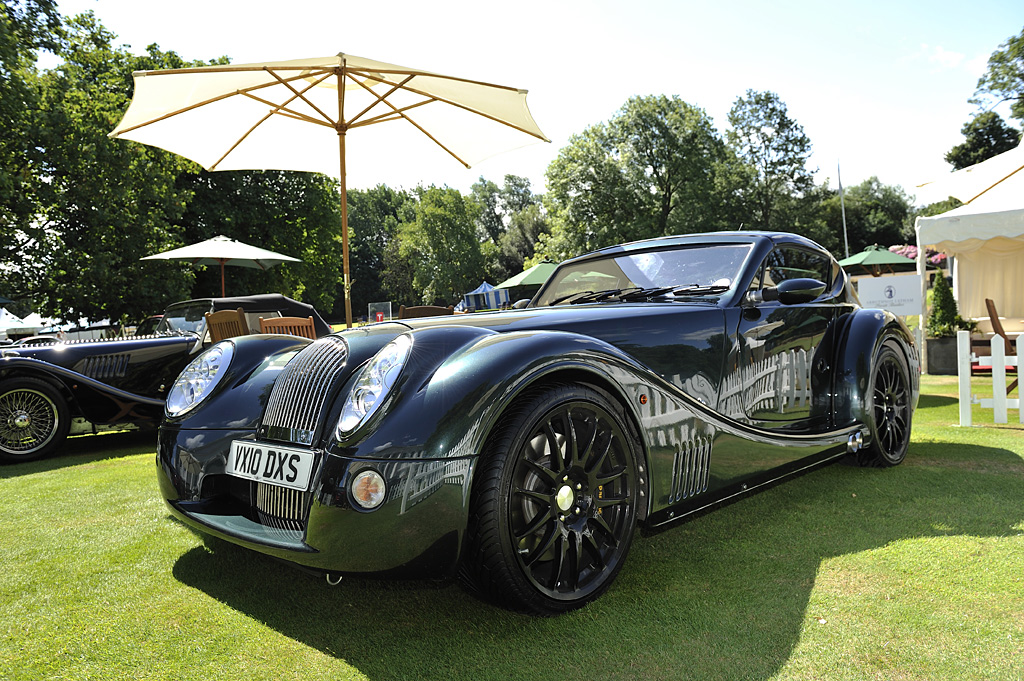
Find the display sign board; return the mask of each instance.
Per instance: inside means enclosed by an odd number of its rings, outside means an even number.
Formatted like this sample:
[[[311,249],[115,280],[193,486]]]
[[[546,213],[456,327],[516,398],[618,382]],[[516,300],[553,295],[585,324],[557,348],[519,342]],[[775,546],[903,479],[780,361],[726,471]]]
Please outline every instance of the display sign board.
[[[370,323],[388,321],[392,320],[392,310],[391,301],[386,302],[368,303],[368,314],[367,321]]]
[[[881,277],[865,277],[860,279],[857,284],[859,298],[863,307],[884,309],[901,316],[916,315],[921,314],[921,280],[919,275],[915,274]]]

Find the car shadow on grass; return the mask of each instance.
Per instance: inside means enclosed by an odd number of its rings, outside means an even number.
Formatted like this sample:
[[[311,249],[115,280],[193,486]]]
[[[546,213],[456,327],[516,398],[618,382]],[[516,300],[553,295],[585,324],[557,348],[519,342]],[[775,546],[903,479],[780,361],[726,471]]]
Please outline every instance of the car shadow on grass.
[[[864,469],[842,464],[825,467],[656,535],[638,538],[616,583],[602,598],[582,610],[556,618],[535,618],[509,612],[476,599],[453,582],[392,582],[346,578],[339,587],[228,543],[213,540],[182,555],[174,566],[174,577],[291,638],[344,661],[370,678],[496,678],[565,679],[567,674],[584,678],[621,679],[649,678],[766,679],[776,675],[791,656],[805,626],[816,626],[818,613],[808,611],[821,563],[835,557],[876,549],[899,540],[950,535],[993,536],[1019,535],[1024,461],[1015,453],[993,448],[960,445],[952,457],[949,444],[913,444],[906,463],[894,469]]]
[[[36,461],[24,463],[0,464],[0,479],[5,479],[54,470],[110,459],[139,454],[156,452],[156,430],[134,430],[85,435],[68,438],[58,451],[46,458]]]

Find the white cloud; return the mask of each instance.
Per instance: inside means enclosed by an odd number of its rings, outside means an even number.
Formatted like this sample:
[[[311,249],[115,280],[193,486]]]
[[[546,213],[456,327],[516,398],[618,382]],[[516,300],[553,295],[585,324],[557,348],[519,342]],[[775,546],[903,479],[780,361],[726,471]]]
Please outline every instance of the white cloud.
[[[956,69],[966,62],[965,54],[948,50],[940,46],[932,46],[922,43],[919,55],[925,59],[930,63],[938,66],[944,69],[951,70]]]

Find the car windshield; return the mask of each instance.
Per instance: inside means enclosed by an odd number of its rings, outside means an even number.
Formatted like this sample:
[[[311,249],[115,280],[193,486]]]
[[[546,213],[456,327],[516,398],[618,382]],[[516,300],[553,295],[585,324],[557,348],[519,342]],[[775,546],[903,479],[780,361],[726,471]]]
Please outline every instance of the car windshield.
[[[155,333],[172,333],[176,334],[191,333],[202,335],[205,331],[205,313],[211,311],[211,304],[207,301],[196,301],[187,303],[171,305],[165,311],[155,330]]]
[[[751,244],[702,244],[681,248],[633,253],[620,253],[601,258],[583,261],[559,268],[542,291],[535,306],[547,306],[570,303],[648,300],[671,300],[682,297],[721,295],[732,287],[751,248]]]

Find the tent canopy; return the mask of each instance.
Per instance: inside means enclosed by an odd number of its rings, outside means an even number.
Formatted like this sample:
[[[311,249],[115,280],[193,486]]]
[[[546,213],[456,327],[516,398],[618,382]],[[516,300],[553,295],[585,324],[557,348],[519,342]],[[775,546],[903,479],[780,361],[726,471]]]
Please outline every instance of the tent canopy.
[[[466,311],[470,311],[482,309],[494,309],[505,303],[509,300],[508,290],[499,290],[484,280],[481,285],[472,291],[464,295],[464,299],[460,307]]]
[[[1011,322],[1024,319],[1024,262],[1024,199],[1017,183],[1007,181],[999,184],[970,203],[937,216],[917,218],[916,228],[919,251],[919,271],[923,272],[924,247],[929,246],[956,258],[954,265],[954,287],[960,314],[970,318],[987,317],[985,298],[993,299],[1001,315]]]

